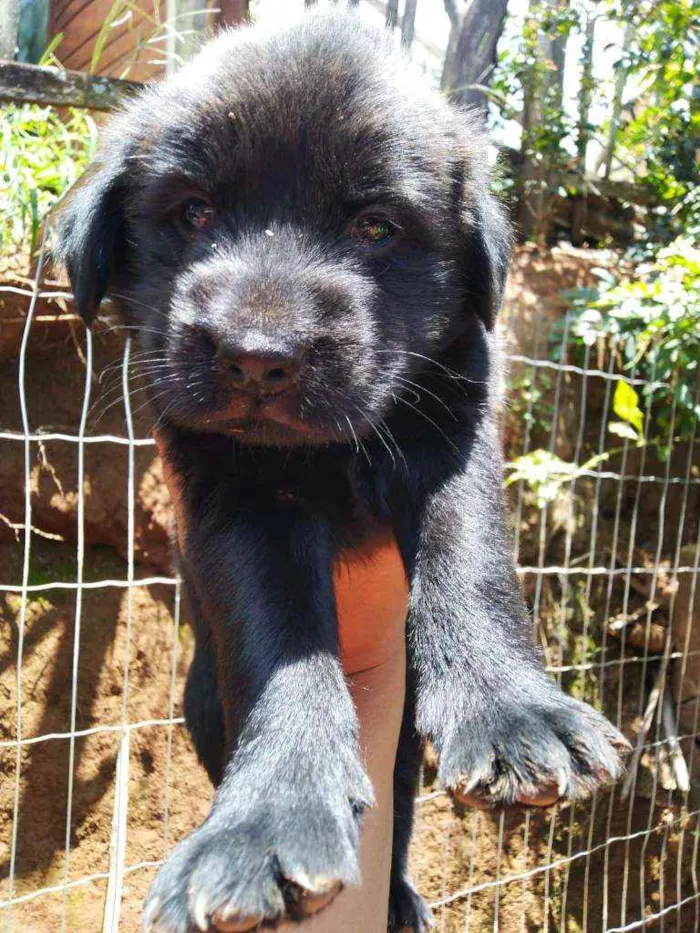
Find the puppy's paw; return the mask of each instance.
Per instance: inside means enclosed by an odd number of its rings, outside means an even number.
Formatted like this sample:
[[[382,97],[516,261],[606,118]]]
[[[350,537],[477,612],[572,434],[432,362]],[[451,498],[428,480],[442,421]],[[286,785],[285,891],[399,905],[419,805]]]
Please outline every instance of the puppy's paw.
[[[616,782],[623,773],[622,753],[631,750],[628,741],[606,718],[589,706],[563,694],[552,684],[548,683],[537,692],[514,695],[508,698],[499,697],[486,718],[468,717],[443,741],[438,775],[457,800],[465,804],[495,808],[514,804],[548,806],[562,798],[573,800],[583,799],[602,786]]]
[[[283,918],[298,921],[326,907],[345,885],[359,883],[359,827],[361,811],[370,803],[347,799],[319,799],[310,792],[296,792],[289,800],[289,789],[273,803],[269,801],[241,810],[241,815],[216,808],[206,823],[181,842],[158,874],[145,903],[144,930],[162,933],[194,933],[198,931],[237,933],[276,926]],[[285,807],[279,805],[286,796]]]
[[[392,877],[390,891],[388,932],[393,933],[429,933],[435,926],[430,909],[427,903],[415,888],[409,878],[403,877]]]

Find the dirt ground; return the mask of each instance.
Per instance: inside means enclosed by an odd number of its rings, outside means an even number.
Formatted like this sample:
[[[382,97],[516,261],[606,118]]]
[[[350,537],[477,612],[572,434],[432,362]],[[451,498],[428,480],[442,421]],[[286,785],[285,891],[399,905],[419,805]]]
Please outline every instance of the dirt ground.
[[[207,814],[212,792],[182,726],[151,722],[180,717],[182,688],[193,644],[185,613],[175,627],[175,586],[162,584],[134,588],[131,609],[125,588],[107,587],[84,590],[77,643],[75,590],[48,589],[30,593],[25,620],[20,684],[22,736],[57,736],[23,745],[20,765],[18,821],[10,933],[99,933],[102,929],[110,855],[120,723],[130,722],[126,867],[120,929],[125,933],[140,931],[140,906],[159,859]],[[648,770],[642,774],[642,791],[631,804],[617,794],[550,814],[511,813],[501,818],[457,810],[436,785],[431,761],[427,761],[412,856],[419,888],[435,905],[439,933],[534,933],[541,930],[600,933],[658,914],[687,897],[688,904],[644,925],[649,930],[697,931],[700,914],[697,876],[698,825],[667,791],[653,787]],[[33,535],[29,582],[32,586],[76,579],[74,449],[54,441],[33,465],[33,500],[40,529],[54,538]],[[97,445],[88,464],[88,543],[85,563],[86,581],[125,580],[124,453]],[[21,601],[18,593],[0,592],[0,903],[8,898],[16,767],[18,645]],[[585,282],[594,260],[579,256],[541,257],[526,251],[516,259],[509,304],[522,309],[514,321],[520,353],[544,355],[531,324],[536,316],[555,318],[564,310],[559,290]],[[71,335],[48,328],[31,355],[30,405],[34,425],[74,431],[82,367],[68,365],[67,346],[76,361]],[[152,450],[137,467],[142,506],[138,523],[137,577],[165,573],[167,508]],[[572,633],[568,641],[555,638],[562,582],[556,580],[541,594],[541,617],[552,620],[550,661],[586,657],[595,647],[578,639],[600,633],[583,627],[578,590],[565,620]],[[631,736],[642,680],[628,671],[622,692],[617,667],[611,667],[604,683],[584,678],[567,680],[567,688],[622,699],[623,719]],[[22,520],[21,444],[2,442],[0,512],[14,522]],[[16,350],[5,344],[0,376],[0,430],[18,430]],[[22,579],[22,546],[6,523],[0,523],[0,583],[18,586]],[[532,510],[522,509],[524,558],[536,563],[537,539]],[[560,527],[554,514],[548,555],[560,555],[567,526],[566,514]],[[75,730],[89,732],[70,743],[72,682],[76,657]],[[574,552],[589,530],[584,513],[573,534]],[[640,535],[641,546],[653,545],[656,532],[651,519]],[[124,433],[113,412],[98,430]],[[66,825],[72,760],[72,808],[67,858]],[[602,509],[601,538],[613,518]],[[632,609],[644,603],[645,593],[632,593]],[[68,881],[65,891],[35,894]],[[605,593],[593,590],[590,605],[597,606]],[[528,596],[534,598],[533,581],[525,579]],[[613,590],[612,611],[623,595]],[[47,383],[49,372],[61,374],[57,382]],[[114,347],[99,351],[107,362]]]

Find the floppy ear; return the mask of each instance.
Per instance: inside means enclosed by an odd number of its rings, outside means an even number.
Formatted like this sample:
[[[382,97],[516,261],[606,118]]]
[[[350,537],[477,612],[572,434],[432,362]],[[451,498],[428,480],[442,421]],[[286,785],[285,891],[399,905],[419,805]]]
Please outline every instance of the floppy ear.
[[[493,330],[496,317],[501,307],[511,250],[511,230],[503,208],[495,198],[484,191],[476,194],[474,203],[468,205],[468,220],[465,235],[466,240],[465,273],[467,282],[469,307],[481,318],[488,330]]]
[[[57,240],[57,256],[67,269],[78,310],[86,325],[91,326],[102,299],[124,255],[124,222],[123,205],[126,186],[124,164],[119,160],[112,164],[95,162],[70,192],[58,211],[54,224]]]

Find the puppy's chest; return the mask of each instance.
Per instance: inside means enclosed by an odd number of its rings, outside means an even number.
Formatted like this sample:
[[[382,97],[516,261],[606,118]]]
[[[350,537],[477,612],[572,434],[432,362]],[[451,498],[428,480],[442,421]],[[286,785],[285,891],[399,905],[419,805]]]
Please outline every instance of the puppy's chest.
[[[225,527],[241,513],[248,522],[257,516],[269,522],[278,513],[284,527],[290,521],[319,522],[329,528],[338,548],[356,547],[391,523],[384,483],[375,471],[359,469],[356,462],[341,450],[318,451],[309,456],[305,451],[238,450],[235,456],[225,456],[226,450],[206,451],[207,457],[190,448],[186,459],[194,468],[190,474],[189,512],[191,516],[206,515],[208,525]]]
[[[288,464],[278,472],[272,471],[265,477],[259,475],[253,495],[268,508],[293,511],[301,520],[317,520],[329,527],[337,546],[341,548],[357,548],[390,524],[390,515],[374,476],[352,468],[348,469],[347,464],[331,458],[325,462],[302,464]]]
[[[334,535],[343,546],[355,546],[387,523],[387,519],[369,488],[354,482],[342,475],[318,478],[300,482],[281,479],[265,492],[267,497],[280,508],[293,507],[299,514],[320,519],[331,525]]]

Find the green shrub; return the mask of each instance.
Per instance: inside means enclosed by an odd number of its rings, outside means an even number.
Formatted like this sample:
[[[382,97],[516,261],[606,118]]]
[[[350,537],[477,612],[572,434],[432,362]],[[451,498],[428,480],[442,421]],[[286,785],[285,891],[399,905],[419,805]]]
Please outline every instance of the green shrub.
[[[618,351],[621,371],[628,375],[633,371],[648,383],[642,389],[642,405],[651,413],[646,442],[654,442],[663,460],[667,454],[672,415],[674,420],[674,438],[682,440],[690,438],[700,414],[700,402],[698,398],[698,368],[700,364],[700,248],[688,239],[679,237],[658,252],[652,260],[636,266],[634,280],[620,281],[611,273],[601,271],[601,285],[599,289],[571,293],[574,317],[571,327],[573,346],[592,346],[602,339],[610,352]],[[615,422],[608,426],[613,433],[639,440],[643,433],[642,412],[638,416],[623,418],[625,429]],[[637,394],[629,387],[627,406],[632,409],[638,406],[631,396]]]
[[[95,149],[97,141],[97,127],[91,116],[85,111],[71,110],[64,117],[50,107],[25,104],[8,106],[4,109],[0,140],[0,255],[9,256],[14,253],[29,254],[36,249],[41,222],[53,205],[81,174]]]

